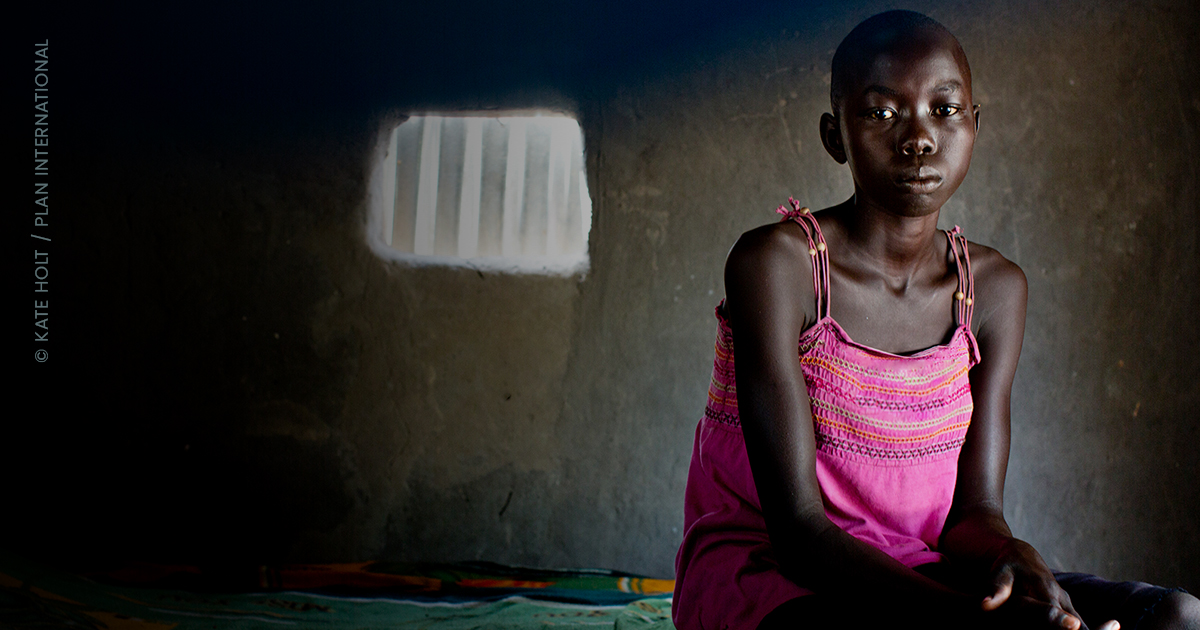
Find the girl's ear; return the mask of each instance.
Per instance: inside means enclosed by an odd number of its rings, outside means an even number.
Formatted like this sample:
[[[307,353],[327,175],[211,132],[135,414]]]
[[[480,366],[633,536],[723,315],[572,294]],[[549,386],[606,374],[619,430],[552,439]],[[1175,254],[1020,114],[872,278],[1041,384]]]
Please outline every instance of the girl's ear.
[[[842,142],[840,131],[840,125],[838,119],[830,113],[825,113],[821,115],[820,124],[820,134],[823,145],[826,150],[837,163],[841,164],[845,164],[847,160],[846,152]]]
[[[973,104],[973,113],[975,130],[977,134],[979,129],[980,104]]]

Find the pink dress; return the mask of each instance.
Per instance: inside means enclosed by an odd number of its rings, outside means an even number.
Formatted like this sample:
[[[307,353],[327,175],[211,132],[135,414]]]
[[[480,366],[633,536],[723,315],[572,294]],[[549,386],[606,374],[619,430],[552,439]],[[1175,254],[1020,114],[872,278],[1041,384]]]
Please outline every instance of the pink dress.
[[[970,330],[974,288],[965,241],[957,228],[947,232],[960,280],[955,307],[957,326],[949,342],[909,355],[895,355],[855,343],[829,314],[828,254],[816,219],[792,201],[793,211],[779,211],[802,226],[808,236],[819,320],[798,339],[798,355],[810,398],[816,445],[816,471],[828,517],[844,530],[911,567],[942,560],[936,545],[952,502],[959,455],[973,411],[967,371],[980,360],[975,339]],[[755,629],[766,614],[788,600],[812,593],[783,576],[773,555],[746,452],[737,409],[732,330],[717,307],[718,330],[713,374],[705,413],[697,427],[685,498],[685,534],[677,556],[673,616],[678,630]]]

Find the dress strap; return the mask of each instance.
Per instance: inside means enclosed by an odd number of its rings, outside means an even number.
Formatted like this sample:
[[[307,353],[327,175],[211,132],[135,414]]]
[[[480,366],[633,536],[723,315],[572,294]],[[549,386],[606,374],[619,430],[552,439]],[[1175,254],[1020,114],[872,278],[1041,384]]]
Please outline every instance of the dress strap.
[[[812,260],[812,271],[818,318],[823,319],[829,316],[829,294],[830,290],[828,257],[827,246],[817,220],[808,207],[803,207],[794,198],[789,198],[790,210],[786,205],[782,205],[777,209],[777,213],[783,215],[783,221],[792,220],[799,224],[804,231],[809,245],[808,252]]]
[[[970,263],[967,241],[960,227],[956,225],[952,230],[945,230],[953,254],[954,254],[958,278],[958,287],[954,296],[955,300],[955,312],[956,324],[970,328],[974,299],[974,281]]]

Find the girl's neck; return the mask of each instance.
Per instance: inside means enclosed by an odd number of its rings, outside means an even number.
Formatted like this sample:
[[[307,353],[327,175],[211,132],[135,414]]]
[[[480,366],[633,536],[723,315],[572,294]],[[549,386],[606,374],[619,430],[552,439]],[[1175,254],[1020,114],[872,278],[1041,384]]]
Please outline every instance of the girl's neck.
[[[904,216],[888,212],[867,203],[859,203],[857,195],[842,205],[839,213],[845,232],[846,247],[872,267],[895,279],[911,279],[923,265],[937,257],[937,223],[940,210],[921,216]]]

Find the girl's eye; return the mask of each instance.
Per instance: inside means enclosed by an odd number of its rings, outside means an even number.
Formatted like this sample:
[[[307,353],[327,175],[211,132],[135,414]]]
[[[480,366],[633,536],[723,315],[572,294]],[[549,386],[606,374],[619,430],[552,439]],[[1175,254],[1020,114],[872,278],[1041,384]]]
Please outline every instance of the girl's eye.
[[[942,105],[934,108],[934,114],[938,116],[952,116],[961,111],[961,108],[955,105]]]
[[[895,116],[895,112],[889,109],[875,109],[868,112],[867,117],[873,120],[882,121],[891,119]]]

